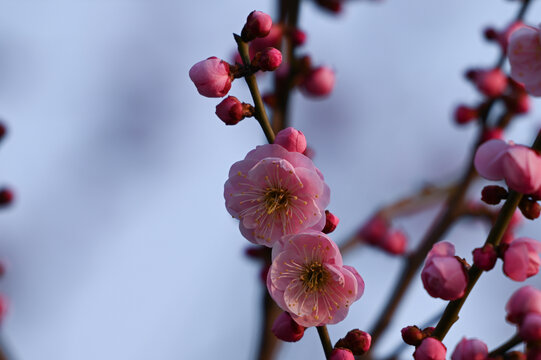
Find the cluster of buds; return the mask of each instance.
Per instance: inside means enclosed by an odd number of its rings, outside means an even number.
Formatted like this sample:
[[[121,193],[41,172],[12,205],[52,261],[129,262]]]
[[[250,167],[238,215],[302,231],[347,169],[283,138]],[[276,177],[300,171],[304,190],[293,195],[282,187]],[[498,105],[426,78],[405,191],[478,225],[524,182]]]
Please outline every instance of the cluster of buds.
[[[379,213],[377,213],[368,221],[362,226],[357,235],[360,240],[383,250],[392,255],[401,255],[406,251],[407,243],[407,237],[401,230],[395,229],[391,229],[391,224],[384,216]]]

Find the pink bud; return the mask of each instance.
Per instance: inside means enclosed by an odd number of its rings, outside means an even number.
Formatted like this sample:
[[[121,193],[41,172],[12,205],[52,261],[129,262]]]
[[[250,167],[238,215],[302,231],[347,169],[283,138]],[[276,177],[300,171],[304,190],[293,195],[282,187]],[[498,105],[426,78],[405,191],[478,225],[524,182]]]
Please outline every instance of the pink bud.
[[[355,355],[362,355],[367,352],[370,348],[371,342],[371,336],[369,333],[362,331],[358,329],[355,329],[348,332],[346,336],[338,341],[334,347],[339,348],[349,349]]]
[[[498,256],[496,250],[492,244],[485,244],[482,248],[478,248],[474,249],[473,254],[473,259],[474,263],[478,268],[482,270],[487,271],[491,270],[495,265]]]
[[[466,105],[461,105],[456,108],[454,116],[455,118],[456,123],[461,124],[465,124],[477,118],[478,117],[478,113],[477,109],[465,106]]]
[[[538,273],[541,262],[538,253],[541,252],[541,242],[533,239],[523,237],[512,241],[504,254],[504,259],[503,270],[506,275],[513,280],[518,281],[523,281],[527,278],[532,276]]]
[[[487,345],[483,342],[477,339],[469,339],[463,338],[456,347],[451,357],[452,360],[484,360],[488,359],[488,350]]]
[[[504,176],[504,172],[502,162],[502,157],[510,146],[502,140],[490,140],[480,145],[475,154],[474,163],[476,169],[481,176],[489,180],[501,180]]]
[[[499,204],[502,200],[507,199],[508,193],[506,189],[500,186],[494,185],[485,186],[482,190],[482,195],[481,200],[486,203],[490,205],[495,205]]]
[[[326,222],[324,227],[322,231],[323,233],[328,234],[334,231],[336,228],[339,222],[339,218],[327,210],[325,210],[326,218]]]
[[[446,348],[440,341],[436,339],[431,337],[426,337],[416,349],[413,354],[414,360],[445,360],[446,354]]]
[[[532,341],[537,341],[541,340],[541,314],[533,313],[528,313],[524,318],[519,327],[519,334],[522,339],[529,342]]]
[[[273,71],[277,69],[281,65],[282,61],[282,56],[281,52],[277,49],[272,47],[269,47],[256,54],[253,64],[259,67],[263,71]]]
[[[301,87],[308,96],[317,97],[321,97],[329,95],[333,89],[335,81],[335,76],[334,72],[330,67],[322,66],[312,70],[301,83]]]
[[[302,153],[306,150],[307,144],[304,134],[300,131],[292,127],[287,127],[289,128],[284,129],[277,133],[275,139],[274,143],[280,145],[290,152],[297,152]]]
[[[541,291],[531,286],[524,286],[513,293],[513,294],[508,301],[505,308],[507,312],[506,320],[510,322],[517,324],[521,323],[526,314],[531,313],[541,314]]]
[[[211,57],[193,65],[189,72],[190,78],[195,85],[200,94],[207,97],[222,97],[227,94],[231,87],[232,78],[229,69],[229,63],[215,57]]]
[[[275,336],[279,339],[283,341],[290,342],[296,342],[300,340],[304,335],[305,327],[298,324],[293,320],[288,312],[283,312],[275,321],[273,325],[271,330]]]
[[[243,106],[241,102],[237,98],[233,96],[229,96],[226,98],[216,106],[216,115],[227,125],[235,125],[244,118]]]
[[[386,234],[386,235],[382,240],[379,245],[383,249],[389,253],[396,255],[400,255],[404,253],[406,249],[407,245],[407,237],[402,231],[398,230],[394,230]]]
[[[389,223],[384,217],[379,214],[375,214],[370,220],[363,225],[359,232],[358,236],[363,240],[369,243],[374,245],[379,244],[386,235],[389,229]]]
[[[330,357],[329,360],[355,360],[355,358],[353,354],[349,349],[339,348],[335,348],[332,352]]]
[[[479,91],[488,97],[497,97],[501,95],[505,90],[507,86],[507,76],[498,68],[488,70],[478,70],[475,75],[473,80],[475,84]]]
[[[294,29],[292,35],[292,40],[295,46],[300,46],[304,44],[306,40],[306,33],[299,29]]]
[[[406,344],[414,346],[419,346],[421,342],[425,337],[420,329],[416,326],[408,326],[403,328],[402,327],[401,332],[402,338]]]
[[[272,24],[272,18],[267,14],[260,11],[253,11],[247,16],[247,21],[242,30],[241,35],[242,39],[247,42],[251,41],[256,38],[262,38],[268,35],[271,30]]]
[[[462,263],[454,257],[454,246],[449,243],[444,242],[434,245],[432,251],[428,254],[426,262],[421,274],[423,285],[429,294],[434,297],[441,298],[445,300],[454,300],[463,296],[468,282],[467,275]]]
[[[533,150],[527,147],[518,145],[514,145],[509,147],[503,156],[501,161],[504,177],[508,186],[514,190],[526,194],[533,193],[541,187],[541,157]]]

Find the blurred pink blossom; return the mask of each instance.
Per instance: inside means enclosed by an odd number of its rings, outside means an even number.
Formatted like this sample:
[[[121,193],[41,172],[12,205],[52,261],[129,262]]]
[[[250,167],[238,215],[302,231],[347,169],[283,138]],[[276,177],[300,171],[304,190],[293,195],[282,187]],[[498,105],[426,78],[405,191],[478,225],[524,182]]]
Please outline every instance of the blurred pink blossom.
[[[541,52],[540,29],[528,26],[522,26],[512,32],[509,38],[508,51],[508,55],[511,66],[511,77],[518,82],[523,83],[529,94],[536,96],[541,96]]]

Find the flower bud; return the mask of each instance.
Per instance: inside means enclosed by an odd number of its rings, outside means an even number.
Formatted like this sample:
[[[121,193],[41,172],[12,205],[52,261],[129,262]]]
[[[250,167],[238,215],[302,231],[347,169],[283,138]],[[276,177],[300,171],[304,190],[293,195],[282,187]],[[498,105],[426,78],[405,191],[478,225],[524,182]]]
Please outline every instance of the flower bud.
[[[355,358],[353,354],[349,349],[339,348],[334,348],[330,356],[329,360],[355,360]]]
[[[512,241],[504,254],[504,259],[503,270],[506,275],[513,280],[518,281],[523,281],[527,278],[532,276],[538,273],[541,260],[538,254],[541,250],[541,242],[529,238],[523,237]]]
[[[495,265],[498,256],[497,252],[492,244],[485,244],[482,248],[478,248],[474,249],[473,254],[473,260],[474,264],[481,270],[488,271],[492,269]]]
[[[282,61],[282,56],[281,52],[277,49],[272,47],[269,47],[261,51],[256,54],[252,64],[258,68],[263,71],[273,71],[277,69],[281,65]]]
[[[519,204],[519,208],[525,218],[532,220],[536,219],[540,216],[541,212],[541,207],[536,200],[531,199],[526,197],[523,197],[520,202]]]
[[[407,245],[407,237],[402,231],[398,230],[394,230],[386,234],[386,235],[382,240],[379,245],[382,249],[393,255],[400,255],[404,253],[406,249]]]
[[[488,349],[487,345],[483,342],[477,339],[469,339],[463,338],[456,347],[451,357],[452,360],[486,360],[488,357]]]
[[[524,318],[519,327],[519,334],[522,339],[528,342],[541,340],[541,314],[533,313],[528,313]]]
[[[232,78],[230,72],[229,63],[215,57],[211,57],[193,65],[189,72],[190,78],[195,85],[200,94],[207,97],[222,97],[227,94],[231,87]]]
[[[293,30],[292,35],[292,40],[294,45],[296,46],[300,46],[304,44],[306,40],[306,36],[305,32],[297,28]]]
[[[445,360],[446,354],[446,347],[441,343],[443,342],[431,337],[429,337],[424,339],[421,343],[416,349],[413,355],[415,360]]]
[[[505,307],[507,313],[506,320],[515,324],[521,323],[526,314],[531,313],[541,314],[541,291],[531,286],[524,286],[513,293],[513,294],[508,301]]]
[[[502,200],[507,199],[508,194],[507,190],[500,186],[494,185],[485,186],[482,190],[482,195],[481,200],[487,204],[491,205],[495,205],[499,204]]]
[[[480,142],[482,143],[486,142],[490,140],[499,139],[501,140],[503,137],[503,129],[502,129],[498,127],[493,127],[495,128],[488,128],[483,131]]]
[[[456,108],[454,115],[455,120],[457,124],[465,124],[477,118],[478,117],[478,113],[477,109],[465,106],[466,105],[461,105]]]
[[[305,78],[301,84],[301,87],[308,96],[315,97],[321,97],[329,95],[333,89],[335,81],[335,76],[334,71],[330,68],[325,66],[321,66],[312,70]]]
[[[335,348],[342,348],[349,349],[355,355],[362,355],[367,352],[370,348],[371,342],[371,336],[369,333],[362,331],[358,329],[350,330],[345,337],[341,339],[336,343]]]
[[[442,242],[434,245],[428,256],[421,274],[423,285],[427,291],[432,297],[441,298],[445,300],[455,300],[463,296],[468,282],[467,274],[462,263],[454,256],[455,250],[452,244],[446,242]]]
[[[336,228],[339,222],[339,218],[327,210],[325,210],[326,218],[326,222],[324,227],[322,231],[323,233],[328,234],[334,231]]]
[[[358,236],[363,240],[371,244],[375,245],[379,243],[386,235],[389,229],[389,223],[384,217],[379,214],[375,214],[370,220],[363,225],[359,232]]]
[[[273,325],[271,330],[275,336],[279,339],[283,341],[290,342],[296,342],[300,340],[304,335],[305,327],[298,324],[293,320],[288,312],[283,312],[275,321]]]
[[[8,188],[2,188],[4,189],[0,189],[0,206],[5,206],[9,205],[13,202],[14,196],[14,195],[12,190]]]
[[[216,115],[227,125],[235,125],[240,121],[245,118],[243,107],[243,105],[235,96],[229,96],[223,100],[216,107]]]
[[[508,186],[514,190],[524,194],[529,194],[534,192],[541,187],[541,157],[533,150],[527,147],[518,145],[514,145],[509,147],[503,156],[501,162],[502,163],[503,175]]]
[[[259,11],[252,11],[248,16],[245,24],[242,30],[241,35],[243,41],[247,42],[251,41],[256,38],[262,38],[267,36],[271,30],[272,24],[272,18],[267,14],[263,12]]]
[[[279,145],[283,147],[287,150],[291,152],[297,152],[302,153],[306,150],[307,144],[304,134],[300,131],[292,127],[287,127],[289,128],[284,129],[277,133],[275,139],[274,143]]]
[[[498,68],[488,70],[478,70],[475,74],[473,78],[474,83],[479,91],[488,97],[497,97],[503,94],[507,86],[507,76]]]
[[[5,136],[7,132],[7,129],[5,125],[1,122],[0,123],[0,140],[2,140]]]
[[[474,159],[474,164],[476,169],[481,176],[489,180],[500,180],[504,177],[503,172],[502,158],[510,146],[504,140],[490,140],[480,145],[476,152]]]
[[[421,342],[425,337],[420,329],[416,326],[408,326],[403,328],[402,328],[401,332],[402,338],[406,344],[414,346],[419,346]]]

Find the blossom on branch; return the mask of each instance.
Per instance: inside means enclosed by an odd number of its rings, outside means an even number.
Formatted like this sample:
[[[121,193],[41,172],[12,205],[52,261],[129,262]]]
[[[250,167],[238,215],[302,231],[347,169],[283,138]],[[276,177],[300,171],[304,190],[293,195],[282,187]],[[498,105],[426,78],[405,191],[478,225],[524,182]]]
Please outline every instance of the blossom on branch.
[[[319,326],[338,323],[345,318],[352,303],[360,298],[364,291],[364,281],[353,267],[343,265],[341,255],[337,246],[328,236],[319,232],[308,232],[285,236],[273,247],[273,261],[267,279],[267,287],[271,296],[280,308],[290,313],[294,321],[303,326]]]
[[[326,220],[325,211],[330,199],[330,191],[321,173],[309,158],[297,152],[291,152],[276,144],[269,144],[260,146],[248,153],[245,159],[234,164],[230,169],[229,178],[224,185],[224,195],[228,212],[235,218],[240,220],[239,226],[242,234],[250,241],[254,243],[271,247],[284,235],[293,234],[310,229],[320,231],[324,228]]]
[[[522,26],[512,32],[509,38],[508,49],[508,55],[511,66],[511,77],[518,82],[523,83],[528,93],[534,96],[541,96],[541,29],[528,26]]]

